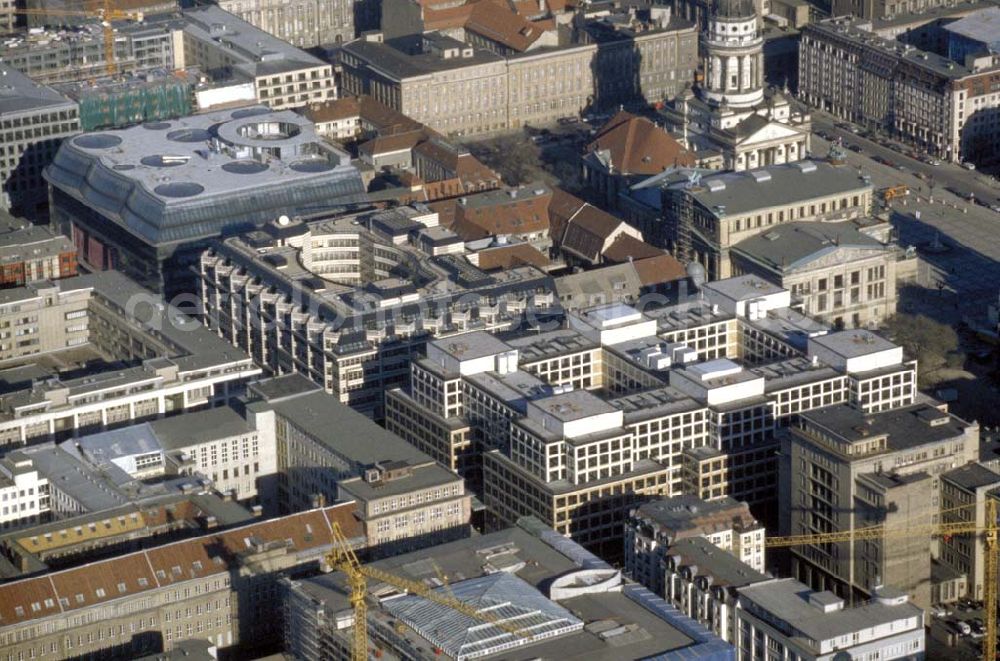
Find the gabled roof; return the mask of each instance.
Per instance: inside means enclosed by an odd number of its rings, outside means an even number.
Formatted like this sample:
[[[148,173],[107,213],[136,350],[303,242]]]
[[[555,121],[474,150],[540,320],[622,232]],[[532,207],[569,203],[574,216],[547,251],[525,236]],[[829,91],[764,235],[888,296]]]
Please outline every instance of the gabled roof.
[[[518,243],[510,245],[493,247],[482,250],[477,253],[478,259],[478,267],[484,271],[488,271],[502,269],[506,270],[517,266],[530,265],[543,269],[551,265],[550,259],[528,243]]]
[[[631,260],[636,261],[648,258],[657,257],[665,254],[663,250],[647,243],[628,234],[622,234],[616,238],[603,254],[605,261],[616,263],[622,263]]]
[[[550,236],[557,240],[561,240],[569,221],[586,203],[581,199],[559,188],[554,188],[552,197],[549,204],[550,230]]]
[[[465,242],[498,235],[516,235],[542,232],[549,233],[548,205],[553,193],[549,188],[541,185],[533,185],[521,188],[490,191],[457,199],[447,200],[431,205],[439,214],[439,222],[458,234]]]
[[[652,175],[671,167],[695,165],[695,157],[667,132],[646,118],[640,117],[626,111],[620,111],[602,127],[587,148],[588,152],[605,151],[617,173],[628,175]]]
[[[370,154],[375,158],[379,155],[411,150],[422,140],[425,134],[423,129],[418,129],[403,133],[399,133],[376,137],[360,145],[359,151]]]
[[[484,0],[475,4],[464,28],[518,52],[527,51],[544,34],[545,30],[513,11],[504,4],[491,0]]]
[[[624,221],[589,204],[585,204],[569,221],[565,229],[561,243],[561,248],[594,263],[598,262],[606,240],[610,237],[624,225],[628,227]]]
[[[683,264],[669,254],[665,253],[657,256],[636,260],[632,263],[643,287],[648,287],[653,285],[685,279],[687,274]]]
[[[290,515],[192,539],[171,543],[61,571],[0,584],[0,628],[92,606],[203,576],[228,573],[235,558],[251,549],[255,544],[290,540],[297,553],[332,545],[330,527],[335,520],[349,540],[365,534],[355,515],[354,502]]]

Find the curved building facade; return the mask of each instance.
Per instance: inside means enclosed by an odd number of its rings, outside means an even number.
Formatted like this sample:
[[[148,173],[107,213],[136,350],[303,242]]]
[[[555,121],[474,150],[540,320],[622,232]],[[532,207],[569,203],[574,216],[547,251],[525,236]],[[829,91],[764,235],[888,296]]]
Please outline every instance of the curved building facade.
[[[171,295],[194,292],[198,255],[210,240],[256,228],[278,217],[367,204],[365,189],[359,173],[349,162],[349,157],[318,139],[311,122],[290,111],[275,112],[263,107],[250,107],[139,125],[125,130],[87,133],[65,141],[44,175],[50,185],[52,219],[75,241],[79,260],[95,270],[115,269],[124,271],[147,287]]]

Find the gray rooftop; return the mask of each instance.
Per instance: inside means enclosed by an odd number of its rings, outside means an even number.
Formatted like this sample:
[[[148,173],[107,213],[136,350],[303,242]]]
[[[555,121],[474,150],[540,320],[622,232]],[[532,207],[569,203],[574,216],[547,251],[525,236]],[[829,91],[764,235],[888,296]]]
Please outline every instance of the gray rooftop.
[[[478,605],[495,602],[504,616],[528,604],[534,612],[531,621],[542,627],[554,627],[557,622],[581,624],[553,629],[554,636],[539,642],[512,646],[502,651],[484,647],[485,657],[519,661],[534,659],[570,659],[582,661],[621,661],[625,659],[670,659],[697,658],[711,648],[721,654],[726,646],[643,588],[629,584],[621,590],[584,595],[555,602],[545,596],[551,580],[584,567],[610,571],[610,567],[575,544],[542,527],[532,532],[528,521],[520,524],[524,526],[435,546],[433,562],[425,552],[400,555],[374,563],[376,568],[434,586],[440,571],[448,575],[452,589],[461,600]],[[413,596],[387,600],[385,609],[372,609],[368,616],[390,624],[389,611],[426,633],[426,638],[410,629],[402,633],[410,643],[424,648],[430,638],[443,648],[448,659],[458,647],[479,644],[479,632],[490,627],[474,627],[462,616],[442,610]],[[324,604],[329,613],[347,607],[347,590],[342,573],[301,580],[299,587]],[[635,628],[615,633],[611,630],[630,625]]]
[[[163,449],[169,451],[248,433],[254,431],[244,418],[232,408],[225,406],[187,413],[183,413],[147,423],[152,433],[159,442]]]
[[[419,490],[431,488],[436,486],[451,485],[460,482],[462,478],[439,463],[434,462],[413,467],[409,475],[373,484],[366,481],[362,478],[356,478],[342,481],[338,483],[339,489],[350,497],[361,502],[403,494],[411,494]],[[465,496],[455,496],[460,498]]]
[[[736,520],[749,523],[754,521],[747,504],[726,496],[717,500],[706,501],[694,495],[686,494],[678,496],[654,500],[643,503],[636,510],[636,517],[654,522],[674,531],[701,530],[703,524],[700,520],[706,517],[726,517],[726,523],[731,524]]]
[[[808,601],[813,591],[805,585],[793,579],[783,579],[749,586],[740,589],[741,601],[749,602],[787,624],[790,631],[784,632],[797,638],[800,643],[816,648],[810,641],[824,641],[881,625],[904,620],[912,620],[909,628],[922,630],[922,610],[910,603],[898,605],[886,605],[875,602],[826,613]],[[897,631],[904,630],[901,626],[893,629]]]
[[[633,393],[608,400],[611,405],[623,411],[626,425],[636,424],[642,421],[665,416],[690,412],[706,408],[684,392],[670,386]]]
[[[885,251],[889,248],[872,237],[860,231],[854,223],[845,221],[833,223],[813,222],[793,222],[779,225],[763,233],[740,242],[733,249],[767,268],[780,273],[792,272],[842,248],[858,249],[872,251]]]
[[[924,404],[880,412],[867,414],[846,404],[841,404],[799,413],[800,419],[809,426],[816,425],[849,442],[854,442],[876,436],[887,435],[887,451],[907,450],[924,444],[945,441],[961,436],[969,425],[961,419]]]
[[[558,329],[552,331],[526,334],[519,337],[506,339],[506,343],[519,351],[519,359],[521,363],[528,363],[562,356],[598,348],[600,344],[572,329]]]
[[[503,58],[488,51],[474,48],[472,57],[454,57],[446,58],[430,53],[407,54],[402,43],[392,40],[382,43],[360,39],[344,45],[343,50],[363,61],[380,74],[395,80],[401,80],[423,76],[449,70],[483,64],[500,63]]]
[[[844,378],[843,374],[831,367],[821,363],[813,364],[811,360],[800,356],[748,369],[753,373],[765,377],[765,392],[770,393],[781,390],[831,379]]]
[[[1000,40],[1000,8],[994,6],[977,11],[951,23],[946,23],[942,27],[945,31],[976,41],[982,42],[992,47]]]
[[[685,190],[708,211],[719,217],[734,217],[769,208],[785,206],[827,196],[871,189],[871,185],[860,178],[856,169],[817,161],[800,161],[795,163],[773,166],[749,172],[732,172],[703,177],[698,189],[687,188],[687,183],[674,183],[670,187],[679,190]]]
[[[379,462],[402,461],[414,466],[434,462],[430,457],[360,413],[341,403],[333,396],[320,390],[282,397],[270,402],[276,413],[313,438],[350,464],[365,468]]]
[[[529,409],[535,408],[563,422],[570,422],[590,417],[596,415],[614,412],[618,410],[611,404],[589,391],[585,390],[574,390],[569,392],[559,393],[532,401]]]
[[[703,287],[707,296],[710,300],[714,292],[732,300],[741,301],[782,292],[784,288],[756,275],[749,274],[725,279],[706,283]]]
[[[38,84],[16,69],[5,65],[0,65],[0,116],[16,116],[33,114],[37,112],[76,109],[76,103],[47,86]]]
[[[86,435],[69,442],[74,443],[81,453],[96,466],[103,466],[116,459],[135,455],[163,451],[149,423],[141,423],[133,426]]]
[[[709,575],[714,578],[712,585],[742,587],[765,581],[772,580],[769,576],[755,570],[732,554],[719,548],[703,537],[690,537],[677,541],[668,548],[667,555],[678,557],[681,565],[697,566],[699,575]]]
[[[966,489],[973,490],[981,487],[994,486],[1000,485],[1000,474],[997,473],[979,463],[970,463],[942,474],[942,478],[959,486]]]
[[[130,499],[118,487],[117,474],[124,473],[115,466],[108,467],[108,476],[84,464],[68,452],[52,444],[45,444],[34,447],[28,447],[20,450],[28,455],[41,475],[46,476],[59,490],[68,494],[83,506],[84,510],[90,512],[103,510],[128,504]]]
[[[118,130],[83,134],[63,142],[45,176],[52,185],[93,208],[147,242],[155,245],[217,236],[258,226],[282,214],[293,214],[300,209],[317,209],[367,200],[360,177],[346,154],[320,141],[310,121],[291,111],[272,111],[259,105],[235,110],[221,110]]]
[[[525,414],[528,401],[550,396],[553,391],[551,386],[537,377],[520,369],[512,372],[504,374],[493,372],[486,372],[465,376],[464,380],[495,397],[521,414]]]
[[[446,354],[460,361],[472,360],[491,356],[512,350],[510,346],[490,333],[483,331],[475,331],[432,341],[433,345],[441,350]]]
[[[823,334],[809,338],[809,344],[822,347],[842,357],[851,358],[869,355],[897,348],[898,346],[881,335],[862,329],[852,329]]]

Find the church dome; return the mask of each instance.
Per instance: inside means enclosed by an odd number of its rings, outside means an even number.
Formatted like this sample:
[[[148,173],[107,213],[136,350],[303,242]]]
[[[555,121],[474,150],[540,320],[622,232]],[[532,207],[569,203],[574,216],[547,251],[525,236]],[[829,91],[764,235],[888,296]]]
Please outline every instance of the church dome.
[[[731,18],[748,19],[756,16],[756,11],[753,0],[714,0],[712,8],[712,15],[717,18]]]

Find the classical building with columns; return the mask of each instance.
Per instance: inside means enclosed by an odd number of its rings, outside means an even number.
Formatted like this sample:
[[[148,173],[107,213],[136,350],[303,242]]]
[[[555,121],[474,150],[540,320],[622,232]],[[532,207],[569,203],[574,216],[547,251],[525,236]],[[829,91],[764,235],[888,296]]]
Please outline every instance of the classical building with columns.
[[[715,0],[701,43],[704,76],[696,89],[686,88],[664,111],[668,124],[689,150],[700,154],[702,162],[712,162],[725,170],[745,170],[796,161],[805,157],[809,148],[810,117],[794,110],[782,94],[764,88],[763,41],[753,0]]]

